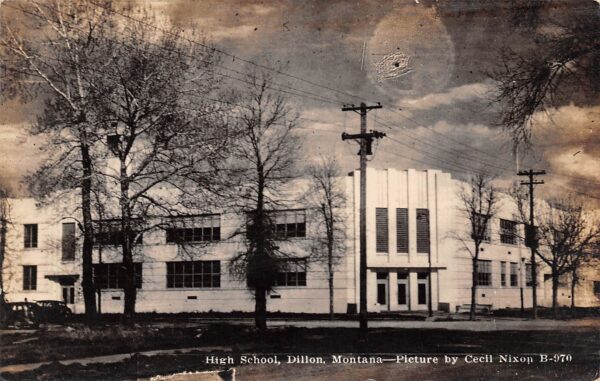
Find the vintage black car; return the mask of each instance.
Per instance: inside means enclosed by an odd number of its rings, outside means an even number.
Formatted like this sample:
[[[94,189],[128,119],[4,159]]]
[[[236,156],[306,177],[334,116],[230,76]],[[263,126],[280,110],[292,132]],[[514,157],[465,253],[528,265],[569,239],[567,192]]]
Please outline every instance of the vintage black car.
[[[13,326],[16,328],[38,328],[40,321],[40,316],[39,307],[36,303],[28,302],[5,303],[6,318],[5,324],[9,326]]]
[[[63,323],[66,319],[72,315],[72,311],[68,307],[63,301],[49,300],[41,300],[36,301],[37,307],[38,305],[39,321],[43,322],[56,323]]]

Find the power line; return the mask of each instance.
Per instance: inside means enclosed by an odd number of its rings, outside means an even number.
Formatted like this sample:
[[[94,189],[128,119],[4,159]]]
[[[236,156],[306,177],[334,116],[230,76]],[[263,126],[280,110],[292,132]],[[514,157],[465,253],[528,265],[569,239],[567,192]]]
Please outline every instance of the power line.
[[[250,60],[237,56],[226,51],[215,47],[211,47],[205,44],[173,32],[136,18],[119,12],[113,9],[101,5],[91,0],[87,0],[93,5],[130,20],[150,27],[154,29],[173,36],[180,39],[183,39],[191,43],[212,51],[216,51],[224,55],[248,64],[288,77],[295,79],[313,86],[338,93],[347,97],[358,99],[358,97],[350,93],[310,81],[304,78],[299,77],[265,65],[260,64]]]

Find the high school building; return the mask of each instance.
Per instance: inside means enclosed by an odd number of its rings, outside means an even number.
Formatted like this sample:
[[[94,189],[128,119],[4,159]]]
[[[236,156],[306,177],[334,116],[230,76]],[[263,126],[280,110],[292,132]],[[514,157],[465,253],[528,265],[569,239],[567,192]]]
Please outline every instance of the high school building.
[[[458,190],[462,183],[437,170],[369,169],[367,175],[367,232],[368,310],[374,312],[427,310],[429,302],[434,310],[455,311],[459,305],[470,303],[472,256],[458,237],[468,237],[469,221],[460,210]],[[211,213],[169,219],[169,228],[153,229],[139,235],[134,254],[138,292],[136,308],[139,312],[252,311],[254,307],[253,297],[244,280],[236,278],[229,271],[230,260],[245,247],[244,235],[236,234],[246,218],[228,210],[215,210]],[[76,313],[84,312],[81,287],[81,245],[76,200],[58,205],[40,206],[32,199],[13,199],[6,241],[6,256],[3,270],[6,298],[10,301],[65,300]],[[288,209],[272,211],[277,234],[282,237],[281,249],[290,254],[285,272],[280,273],[275,286],[268,299],[268,310],[273,311],[326,313],[330,307],[326,264],[310,260],[319,226],[315,221],[313,210],[300,203]],[[515,213],[509,199],[503,199],[499,213],[491,222],[479,256],[478,303],[490,305],[495,308],[531,306],[530,250],[522,243],[523,227],[513,221]],[[359,301],[359,174],[357,170],[343,179],[348,201],[346,207],[338,212],[346,218],[347,241],[345,253],[335,266],[334,289],[334,306],[337,313],[356,311]],[[99,301],[101,312],[122,312],[123,302],[119,226],[111,221],[103,221],[101,231],[97,232],[94,253],[94,281],[99,290]],[[598,272],[592,272],[580,287],[578,305],[600,305]],[[543,305],[551,304],[549,269],[540,268],[538,280],[538,302]],[[569,304],[569,295],[561,288],[560,303]],[[293,187],[300,191],[308,182],[300,182]]]

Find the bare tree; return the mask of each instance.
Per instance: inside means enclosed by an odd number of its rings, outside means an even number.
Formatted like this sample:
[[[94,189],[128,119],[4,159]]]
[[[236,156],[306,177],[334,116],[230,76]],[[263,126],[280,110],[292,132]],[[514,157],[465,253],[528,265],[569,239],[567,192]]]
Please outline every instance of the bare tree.
[[[326,263],[328,276],[329,298],[329,311],[330,319],[334,318],[334,278],[335,268],[345,253],[346,229],[344,211],[346,204],[346,196],[343,186],[340,167],[333,157],[323,157],[319,163],[309,167],[309,172],[312,182],[307,199],[312,208],[316,210],[318,225],[312,259],[317,262]]]
[[[498,192],[496,188],[492,183],[493,179],[489,176],[485,174],[476,174],[470,179],[468,184],[464,184],[460,190],[458,195],[461,201],[460,209],[464,216],[469,222],[470,227],[468,236],[462,233],[455,233],[454,235],[462,244],[464,249],[471,255],[472,261],[472,275],[471,298],[470,319],[475,320],[477,297],[477,286],[479,282],[479,258],[480,248],[483,243],[490,241],[490,233],[489,224],[491,220],[497,213],[498,196]]]
[[[4,187],[0,187],[0,327],[4,328],[4,327],[7,322],[6,318],[8,313],[6,303],[6,291],[4,274],[5,272],[5,258],[7,250],[7,246],[6,237],[8,226],[10,223],[10,206],[8,200],[8,193]]]
[[[274,286],[279,272],[285,270],[286,263],[283,259],[292,256],[280,247],[280,241],[283,237],[276,232],[273,211],[281,205],[284,192],[283,188],[294,176],[295,162],[300,143],[295,133],[297,118],[283,96],[269,89],[271,79],[267,74],[252,73],[249,75],[251,86],[240,96],[239,109],[238,139],[233,150],[241,192],[236,195],[235,207],[247,216],[247,222],[245,230],[247,245],[246,249],[234,257],[230,264],[230,272],[235,276],[246,281],[249,288],[253,291],[255,300],[255,325],[261,331],[266,331],[267,294]]]
[[[95,167],[96,173],[106,181],[105,199],[116,222],[121,240],[125,318],[129,321],[133,320],[137,295],[134,253],[143,233],[162,223],[150,223],[154,217],[177,214],[187,202],[201,197],[210,186],[216,163],[224,157],[228,131],[221,118],[224,109],[207,97],[218,90],[219,82],[214,70],[218,60],[215,50],[202,48],[178,38],[176,33],[163,32],[148,26],[157,22],[150,16],[142,14],[143,22],[127,22],[113,28],[111,37],[101,46],[104,54],[108,57],[101,72],[97,72],[93,82],[96,101],[91,107],[104,127],[98,148],[104,155],[107,165]]]
[[[96,141],[96,131],[98,127],[89,111],[94,100],[90,95],[89,86],[91,73],[86,67],[92,63],[101,62],[102,57],[98,55],[97,44],[109,23],[107,12],[82,1],[65,1],[59,0],[50,5],[41,4],[34,1],[22,3],[16,7],[11,5],[10,9],[30,17],[3,18],[4,30],[1,42],[4,70],[11,75],[4,77],[5,94],[26,99],[34,98],[45,103],[44,110],[31,130],[33,134],[46,136],[47,140],[45,151],[49,156],[33,179],[37,186],[45,195],[60,190],[79,188],[81,192],[81,202],[83,239],[82,260],[82,284],[87,320],[92,321],[95,315],[94,287],[92,277],[93,228],[92,221],[91,192],[93,185],[93,147]],[[12,23],[15,18],[28,21],[20,29]]]
[[[527,42],[517,47],[505,48],[500,54],[501,68],[491,75],[499,84],[496,100],[501,104],[500,124],[511,132],[516,143],[529,142],[534,113],[545,111],[577,96],[597,100],[599,89],[600,75],[597,69],[600,62],[600,19],[599,4],[591,1],[578,1],[567,3],[560,1],[512,0],[513,14],[513,22],[517,33],[522,33]]]
[[[586,252],[590,252],[593,243],[600,235],[600,230],[596,224],[590,224],[581,203],[572,198],[549,200],[548,205],[540,214],[537,230],[540,241],[540,247],[537,252],[540,259],[551,269],[552,287],[552,305],[554,316],[557,317],[558,311],[558,303],[557,298],[560,276],[571,271],[577,278],[577,269],[581,264]]]

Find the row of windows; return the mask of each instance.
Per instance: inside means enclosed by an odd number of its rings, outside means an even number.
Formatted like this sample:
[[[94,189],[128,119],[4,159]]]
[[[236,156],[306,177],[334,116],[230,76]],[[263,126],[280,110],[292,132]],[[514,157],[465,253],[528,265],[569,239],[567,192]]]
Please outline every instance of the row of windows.
[[[500,286],[506,287],[507,283],[512,287],[518,287],[519,283],[519,270],[518,263],[512,262],[508,263],[504,261],[500,261]],[[478,274],[477,285],[482,286],[492,286],[492,261],[488,260],[478,260]],[[525,285],[528,287],[532,286],[532,268],[531,264],[525,264]]]
[[[209,242],[221,240],[220,215],[197,216],[187,221],[191,226],[185,226],[187,222],[182,219],[174,222],[182,226],[171,227],[166,229],[166,243],[172,243]],[[304,210],[273,211],[273,225],[277,237],[282,238],[306,237],[306,214]],[[97,245],[120,245],[124,239],[119,220],[96,222],[94,240]],[[62,260],[74,260],[76,251],[76,227],[74,223],[62,223]],[[24,248],[38,248],[38,224],[24,224]],[[138,228],[131,232],[129,239],[137,244],[143,244],[143,235]]]
[[[416,227],[417,231],[416,238],[417,253],[430,253],[430,222],[428,209],[416,209]],[[409,245],[409,229],[408,208],[396,208],[396,253],[408,253]],[[388,208],[376,208],[376,252],[381,253],[385,253],[389,252],[389,242],[388,238],[389,234],[388,213]]]
[[[517,231],[518,223],[514,221],[504,219],[500,219],[500,227],[499,238],[501,243],[504,244],[516,245],[518,242],[518,233]],[[476,237],[481,237],[482,241],[487,242],[491,242],[491,229],[490,227],[491,221],[488,217],[486,224],[486,217],[481,214],[476,214],[473,219],[472,224],[473,235]]]
[[[220,261],[179,261],[177,262],[166,262],[167,268],[166,282],[167,288],[221,288],[221,266]],[[125,272],[123,263],[102,263],[93,265],[93,277],[95,286],[100,289],[122,289],[125,284]],[[275,282],[275,286],[306,286],[307,263],[305,259],[291,259],[286,261],[283,271],[279,272]],[[23,290],[37,290],[37,266],[23,266]],[[142,263],[134,263],[135,281],[136,288],[142,288]]]

